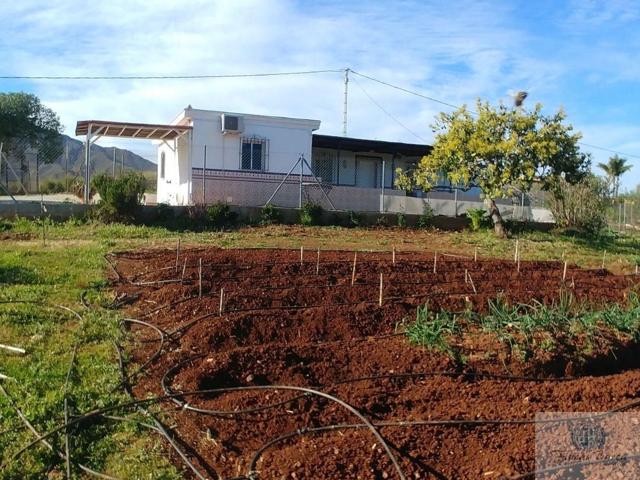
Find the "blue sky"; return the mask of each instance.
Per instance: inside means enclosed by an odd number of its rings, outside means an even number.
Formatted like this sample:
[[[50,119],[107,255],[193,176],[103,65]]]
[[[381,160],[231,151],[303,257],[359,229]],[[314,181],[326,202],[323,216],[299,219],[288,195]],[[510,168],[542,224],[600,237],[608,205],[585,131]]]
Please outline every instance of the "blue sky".
[[[4,75],[122,75],[251,73],[350,67],[366,74],[454,104],[473,103],[476,98],[510,102],[509,92],[527,90],[529,105],[540,101],[549,113],[563,106],[575,127],[583,133],[585,142],[640,156],[640,2],[608,1],[411,1],[399,2],[258,0],[210,1],[119,1],[100,2],[23,0],[1,5],[0,72]],[[76,120],[92,118],[149,122],[168,122],[187,104],[202,108],[322,119],[322,133],[340,134],[342,118],[342,82],[340,74],[321,74],[312,76],[245,79],[152,81],[0,81],[0,91],[33,91],[60,114],[68,133],[72,133]],[[429,124],[442,106],[357,77],[350,85],[349,112],[349,135],[362,137],[415,142],[433,139]],[[622,180],[627,189],[640,183],[640,159],[629,157],[635,167]],[[152,146],[138,141],[132,147],[146,156],[152,156]],[[594,154],[594,163],[606,160],[610,153],[584,148]],[[370,100],[367,94],[395,118],[391,118]]]

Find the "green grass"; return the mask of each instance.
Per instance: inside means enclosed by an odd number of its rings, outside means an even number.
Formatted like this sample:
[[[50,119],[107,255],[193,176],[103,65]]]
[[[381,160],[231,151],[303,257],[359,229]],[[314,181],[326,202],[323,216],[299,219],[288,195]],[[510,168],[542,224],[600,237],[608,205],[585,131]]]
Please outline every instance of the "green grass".
[[[0,301],[25,300],[62,304],[82,312],[83,322],[57,310],[22,304],[0,304],[0,342],[25,347],[29,354],[23,357],[0,352],[0,372],[17,379],[3,384],[39,431],[44,432],[59,424],[62,413],[62,388],[74,345],[79,345],[76,367],[73,372],[69,393],[75,413],[125,400],[125,395],[109,393],[118,383],[117,359],[112,340],[124,341],[117,325],[119,313],[101,309],[83,311],[79,299],[82,291],[87,288],[94,303],[108,303],[110,292],[105,289],[105,264],[102,256],[107,252],[156,247],[175,248],[176,239],[181,237],[183,247],[202,245],[225,247],[333,248],[367,250],[432,251],[472,255],[476,246],[482,257],[513,258],[514,240],[497,239],[491,232],[444,232],[395,228],[377,229],[287,226],[245,227],[225,232],[179,232],[160,227],[85,222],[73,219],[65,222],[45,221],[45,242],[42,237],[42,223],[19,218],[14,221],[0,221]],[[179,478],[179,473],[164,459],[163,442],[134,424],[99,422],[73,432],[73,458],[97,470],[124,478]],[[581,238],[530,231],[519,235],[522,259],[559,259],[564,251],[570,261],[585,267],[600,267],[603,249],[607,249],[607,269],[631,272],[640,252],[638,237],[606,236],[593,243]],[[410,328],[417,342],[447,351],[446,336],[458,333],[464,318],[430,312],[425,309],[420,323]],[[45,478],[50,470],[62,472],[60,460],[42,447],[32,449],[8,470],[0,472],[0,479]],[[34,439],[28,432],[18,429],[21,423],[5,399],[0,397],[0,432],[9,431],[0,435],[0,456],[4,462],[21,446]],[[585,326],[602,321],[623,332],[638,332],[637,318],[632,311],[609,309],[596,318],[580,317]],[[546,318],[544,322],[554,326],[554,318]]]
[[[64,246],[59,244],[43,247],[25,242],[2,242],[0,253],[0,303],[0,339],[0,343],[23,347],[28,355],[20,356],[0,351],[0,372],[16,380],[3,382],[3,386],[39,432],[43,433],[59,425],[63,414],[63,389],[74,346],[78,346],[75,365],[71,372],[68,393],[73,412],[78,413],[128,399],[123,393],[110,393],[118,385],[119,375],[113,341],[123,342],[116,313],[103,309],[83,310],[79,301],[81,291],[90,288],[92,300],[107,302],[109,293],[103,289],[104,265],[102,256],[108,249],[100,239],[85,244]],[[100,421],[85,425],[72,432],[72,459],[102,472],[125,478],[167,479],[180,477],[175,468],[169,464],[160,448],[161,440],[134,425]],[[2,479],[44,478],[50,475],[63,477],[64,467],[59,458],[42,446],[32,448],[0,473]],[[35,439],[29,432],[21,428],[22,423],[5,397],[0,396],[0,459],[5,463],[18,448]],[[59,309],[28,303],[5,303],[24,300],[69,306],[83,315],[82,321]],[[54,439],[56,447],[62,448],[61,437]],[[28,230],[29,224],[22,221],[18,228]]]

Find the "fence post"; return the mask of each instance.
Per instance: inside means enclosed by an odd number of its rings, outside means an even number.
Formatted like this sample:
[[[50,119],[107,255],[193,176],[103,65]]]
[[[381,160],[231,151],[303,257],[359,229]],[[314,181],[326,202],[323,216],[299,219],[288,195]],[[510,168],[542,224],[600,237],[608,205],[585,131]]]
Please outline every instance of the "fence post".
[[[455,187],[454,192],[454,217],[457,217],[458,215],[458,191],[457,187]]]

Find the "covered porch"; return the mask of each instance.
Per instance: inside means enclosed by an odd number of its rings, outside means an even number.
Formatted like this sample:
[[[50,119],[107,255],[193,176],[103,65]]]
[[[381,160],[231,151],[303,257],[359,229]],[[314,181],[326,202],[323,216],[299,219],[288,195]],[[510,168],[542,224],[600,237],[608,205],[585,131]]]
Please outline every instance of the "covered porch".
[[[102,137],[109,137],[135,139],[154,141],[165,143],[172,142],[174,151],[177,139],[186,134],[190,134],[192,127],[187,125],[152,124],[97,120],[83,120],[76,123],[75,136],[85,136],[85,148],[84,203],[88,204],[90,200],[91,168],[91,146]],[[165,165],[160,164],[159,169],[164,172]]]

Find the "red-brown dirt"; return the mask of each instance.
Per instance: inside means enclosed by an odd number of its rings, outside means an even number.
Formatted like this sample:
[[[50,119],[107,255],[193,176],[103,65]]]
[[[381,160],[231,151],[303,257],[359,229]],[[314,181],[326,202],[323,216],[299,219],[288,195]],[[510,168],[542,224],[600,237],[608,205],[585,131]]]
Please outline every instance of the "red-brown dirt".
[[[441,420],[533,420],[537,412],[556,411],[576,412],[605,411],[624,406],[638,397],[640,390],[638,345],[629,339],[611,338],[603,352],[596,349],[577,367],[567,351],[549,352],[526,363],[504,354],[500,344],[480,332],[462,341],[468,360],[464,365],[443,354],[410,344],[397,328],[415,316],[416,306],[427,303],[434,309],[487,311],[487,301],[499,297],[513,303],[554,302],[562,289],[593,306],[624,302],[638,279],[569,265],[565,281],[561,262],[522,262],[519,271],[515,262],[438,255],[435,274],[433,254],[397,253],[394,265],[391,253],[358,252],[353,286],[353,252],[323,252],[305,251],[302,264],[299,251],[192,249],[180,253],[176,263],[176,251],[136,252],[112,256],[119,302],[128,303],[127,315],[150,323],[170,334],[161,353],[137,379],[132,388],[137,397],[215,388],[255,387],[257,389],[193,395],[165,403],[169,424],[192,462],[206,478],[248,478],[252,467],[255,479],[374,479],[401,478],[381,443],[354,413],[332,399],[283,388],[306,387],[346,402],[379,429],[407,479],[486,479],[509,478],[535,469],[535,427],[532,423],[425,424]],[[158,348],[156,331],[132,324],[134,342],[128,348],[135,363],[144,364]],[[202,263],[202,297],[198,299],[200,259]],[[383,280],[383,305],[379,305],[381,272]],[[465,269],[472,279],[465,282]],[[221,288],[224,292],[220,315]],[[212,410],[218,414],[195,411]]]

